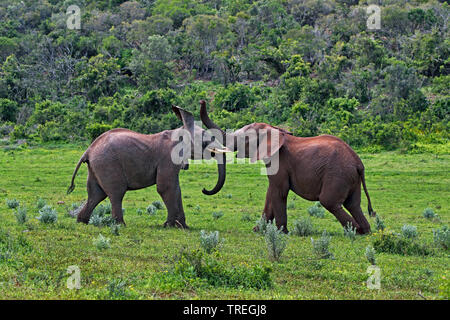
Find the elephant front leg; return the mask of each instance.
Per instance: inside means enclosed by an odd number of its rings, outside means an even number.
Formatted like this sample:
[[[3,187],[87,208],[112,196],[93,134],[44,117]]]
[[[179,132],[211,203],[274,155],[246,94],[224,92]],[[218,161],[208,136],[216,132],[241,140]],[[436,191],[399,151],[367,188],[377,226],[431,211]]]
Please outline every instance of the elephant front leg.
[[[266,201],[264,210],[263,217],[265,216],[266,220],[271,221],[275,220],[276,226],[284,232],[288,234],[287,223],[287,216],[286,207],[287,197],[289,190],[288,186],[280,185],[274,185],[269,182],[269,187],[266,196]]]
[[[178,174],[174,177],[166,176],[165,179],[163,175],[158,175],[157,182],[157,191],[160,195],[164,202],[168,212],[167,219],[163,226],[168,226],[172,227],[176,226],[182,228],[188,228],[185,221],[185,214],[183,209],[181,193],[180,187],[179,185]]]

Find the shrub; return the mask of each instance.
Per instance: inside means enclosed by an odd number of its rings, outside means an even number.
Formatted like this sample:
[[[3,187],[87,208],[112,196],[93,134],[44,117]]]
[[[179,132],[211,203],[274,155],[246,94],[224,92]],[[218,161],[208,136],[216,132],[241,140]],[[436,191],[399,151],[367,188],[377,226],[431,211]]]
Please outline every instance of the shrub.
[[[255,102],[256,98],[253,92],[249,86],[242,84],[236,83],[226,87],[220,88],[214,98],[214,104],[228,111],[235,112],[245,108],[251,107],[254,102]]]
[[[344,228],[344,236],[348,238],[353,242],[356,238],[356,229],[349,221],[346,226]]]
[[[212,215],[214,219],[218,219],[222,217],[224,215],[222,211],[216,211],[212,212]]]
[[[241,221],[248,222],[252,220],[252,219],[250,214],[246,212],[244,212],[241,217]]]
[[[375,256],[376,252],[374,248],[370,245],[366,246],[365,255],[368,260],[372,265],[376,265],[376,258]]]
[[[139,208],[136,210],[136,213],[139,215],[143,215],[145,211],[143,210],[145,209]]]
[[[437,246],[442,247],[445,249],[449,249],[450,247],[450,230],[448,226],[444,226],[440,229],[433,229],[433,238],[434,242]]]
[[[6,203],[7,207],[11,209],[15,209],[15,208],[19,207],[20,203],[17,199],[6,199]]]
[[[75,203],[72,203],[69,207],[67,213],[69,216],[75,218],[81,210],[83,208],[84,204],[83,202],[79,202]]]
[[[383,232],[377,235],[373,243],[374,249],[378,252],[383,252],[392,254],[407,255],[423,255],[423,256],[431,254],[431,252],[427,246],[413,241],[413,240],[391,232]]]
[[[110,298],[116,298],[126,297],[126,288],[127,284],[125,280],[119,279],[114,279],[110,281],[109,281],[107,286],[108,290],[108,294]]]
[[[101,123],[94,123],[87,126],[86,129],[87,132],[91,141],[95,140],[96,138],[105,132],[106,132],[112,129],[113,128],[112,125]]]
[[[109,238],[105,238],[102,234],[98,234],[100,235],[96,238],[94,238],[93,243],[95,247],[99,250],[104,250],[110,248],[110,240]]]
[[[159,210],[164,209],[164,206],[162,202],[158,200],[154,201],[153,200],[152,204],[155,208]]]
[[[114,223],[113,222],[110,226],[111,233],[116,236],[119,236],[120,234],[119,230],[120,232],[121,225]]]
[[[261,234],[265,234],[267,226],[269,223],[264,213],[260,219],[256,221],[256,225],[254,230]]]
[[[110,216],[108,216],[101,214],[97,212],[93,212],[89,221],[89,224],[91,224],[97,227],[110,226],[113,224],[115,224],[115,220]]]
[[[201,247],[205,250],[205,252],[209,254],[215,250],[219,250],[218,249],[223,242],[223,241],[224,240],[219,237],[219,232],[217,231],[209,232],[209,233],[203,230],[201,230],[200,235],[200,243]]]
[[[20,224],[24,224],[27,220],[27,211],[26,207],[19,206],[14,212],[14,214],[18,223]]]
[[[293,234],[300,236],[308,236],[313,234],[314,233],[314,229],[311,220],[308,218],[300,218],[302,219],[295,220],[293,224],[294,224],[294,227]]]
[[[376,230],[381,231],[383,231],[385,229],[385,225],[383,220],[377,215],[375,219],[375,224]]]
[[[43,207],[47,205],[46,200],[40,197],[39,197],[36,202],[36,207],[38,210],[43,208]]]
[[[281,229],[280,231],[274,223],[269,223],[266,228],[265,234],[264,236],[268,251],[269,258],[273,260],[278,261],[286,247],[288,238],[286,234],[284,234]]]
[[[157,212],[157,208],[152,204],[150,204],[146,209],[147,213],[152,216],[156,214]]]
[[[50,223],[55,223],[57,220],[57,213],[55,209],[48,205],[46,205],[41,209],[39,210],[39,214],[40,214],[37,218],[41,223],[52,224]]]
[[[418,237],[417,227],[412,225],[410,225],[404,224],[406,225],[403,225],[401,230],[403,236],[410,239],[414,239]]]
[[[311,237],[311,242],[313,247],[313,251],[316,256],[317,256],[321,259],[325,259],[329,258],[333,259],[334,255],[329,251],[329,245],[331,240],[331,236],[328,234],[326,230],[324,230],[321,237],[317,240],[312,239]]]
[[[325,209],[321,206],[320,202],[316,201],[314,205],[308,208],[307,211],[310,215],[310,216],[314,216],[319,218],[323,218],[325,215]]]
[[[258,290],[271,288],[273,285],[270,276],[272,269],[268,267],[255,266],[249,267],[245,262],[245,266],[236,266],[230,267],[218,260],[212,255],[208,255],[199,250],[189,252],[183,251],[178,255],[174,257],[173,266],[163,279],[167,282],[172,282],[176,281],[181,288],[185,288],[187,283],[191,286],[201,286],[208,285],[216,287],[227,287],[239,289],[246,288],[253,288]]]
[[[432,219],[435,218],[436,215],[433,209],[431,208],[426,208],[423,212],[423,216],[428,219]]]

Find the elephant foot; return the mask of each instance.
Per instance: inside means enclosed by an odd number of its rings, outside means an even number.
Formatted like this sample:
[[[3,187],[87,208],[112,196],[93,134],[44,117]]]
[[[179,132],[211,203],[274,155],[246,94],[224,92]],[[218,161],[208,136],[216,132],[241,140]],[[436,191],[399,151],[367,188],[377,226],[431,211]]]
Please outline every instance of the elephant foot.
[[[370,234],[371,232],[370,227],[369,229],[357,228],[356,232],[358,233],[356,234],[363,235]]]
[[[177,220],[173,221],[171,221],[167,220],[164,224],[163,226],[167,228],[168,227],[176,227],[182,229],[189,229],[189,228],[183,221],[183,223]]]
[[[87,224],[89,223],[89,219],[78,216],[77,219],[77,223],[82,223]]]

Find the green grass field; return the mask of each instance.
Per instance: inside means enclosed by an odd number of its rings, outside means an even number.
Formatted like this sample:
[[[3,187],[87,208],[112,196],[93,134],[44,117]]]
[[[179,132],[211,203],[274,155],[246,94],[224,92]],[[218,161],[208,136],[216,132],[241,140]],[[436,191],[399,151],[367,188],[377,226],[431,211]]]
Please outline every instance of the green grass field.
[[[354,242],[345,237],[338,221],[328,211],[323,218],[311,217],[316,233],[312,237],[316,240],[325,229],[332,235],[330,249],[336,259],[317,259],[313,253],[310,237],[290,235],[286,249],[278,262],[269,261],[264,236],[251,231],[263,209],[268,180],[260,174],[260,165],[240,164],[229,165],[226,184],[218,195],[207,197],[200,192],[203,187],[212,188],[217,178],[215,164],[192,165],[188,171],[182,171],[180,176],[184,207],[189,230],[162,228],[167,211],[161,210],[153,216],[137,213],[138,208],[144,209],[155,200],[161,200],[154,187],[126,193],[124,202],[126,227],[120,229],[120,236],[112,235],[110,228],[79,224],[66,213],[72,203],[86,200],[85,184],[87,172],[85,164],[78,173],[75,191],[67,197],[66,192],[74,168],[85,147],[79,146],[59,146],[0,151],[0,250],[0,290],[2,299],[108,299],[112,298],[137,299],[423,299],[448,299],[449,285],[449,252],[433,246],[433,230],[449,223],[450,211],[450,156],[428,154],[406,155],[396,153],[360,154],[366,168],[366,180],[375,211],[385,222],[387,229],[400,233],[403,224],[416,225],[420,236],[416,241],[431,247],[432,254],[427,256],[376,253],[377,263],[381,270],[381,290],[367,289],[367,268],[370,264],[365,256],[365,249],[378,235],[358,236]],[[218,231],[225,240],[219,252],[214,254],[215,259],[229,267],[251,268],[255,266],[268,266],[272,268],[271,277],[273,284],[272,288],[262,289],[202,284],[186,280],[185,286],[164,276],[171,271],[171,258],[184,247],[188,250],[200,249],[199,235],[201,230]],[[293,220],[309,216],[306,210],[312,203],[290,193],[288,199],[288,227],[292,230]],[[58,211],[57,223],[46,225],[37,220],[36,199],[43,198]],[[29,220],[24,224],[19,224],[5,200],[14,198],[27,207]],[[81,273],[81,289],[67,289],[67,268],[72,265],[80,266]],[[111,248],[99,251],[92,242],[100,233],[111,240]],[[426,207],[432,208],[439,216],[440,220],[428,220],[421,215]],[[213,211],[223,211],[223,216],[217,219],[213,218]],[[367,210],[367,200],[363,197],[363,211]],[[375,234],[374,219],[370,217],[371,228]]]

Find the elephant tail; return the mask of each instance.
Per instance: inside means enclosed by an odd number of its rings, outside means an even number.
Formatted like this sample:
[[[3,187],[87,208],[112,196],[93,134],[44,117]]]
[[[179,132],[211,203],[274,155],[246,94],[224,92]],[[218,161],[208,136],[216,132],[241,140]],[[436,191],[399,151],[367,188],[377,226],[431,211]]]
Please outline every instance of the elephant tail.
[[[73,174],[71,184],[68,188],[67,190],[67,194],[69,194],[75,189],[75,185],[74,183],[76,175],[82,163],[87,162],[87,156],[86,152],[85,152],[80,159],[79,162],[78,162]]]
[[[376,214],[372,207],[370,197],[366,186],[365,179],[364,166],[362,169],[358,168],[358,172],[360,176],[364,191],[366,195],[368,202],[368,210],[369,216],[374,217]]]

